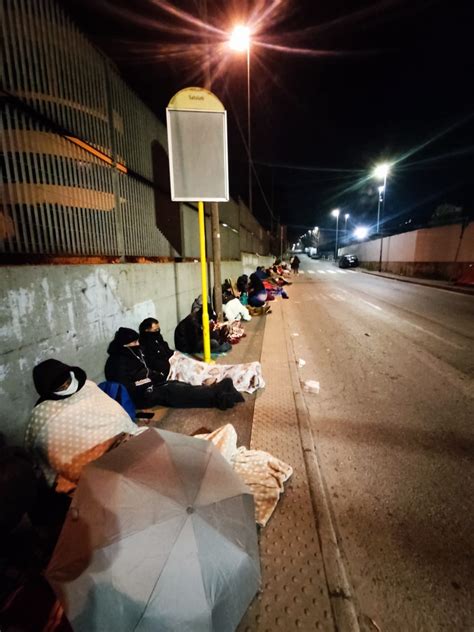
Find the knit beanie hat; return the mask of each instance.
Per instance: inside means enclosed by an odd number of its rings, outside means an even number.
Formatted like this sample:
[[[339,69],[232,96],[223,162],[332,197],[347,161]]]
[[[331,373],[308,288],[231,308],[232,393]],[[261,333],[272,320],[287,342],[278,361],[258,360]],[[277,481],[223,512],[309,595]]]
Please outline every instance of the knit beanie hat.
[[[114,342],[118,345],[123,346],[135,341],[139,340],[139,334],[135,330],[128,328],[120,327],[115,334]]]

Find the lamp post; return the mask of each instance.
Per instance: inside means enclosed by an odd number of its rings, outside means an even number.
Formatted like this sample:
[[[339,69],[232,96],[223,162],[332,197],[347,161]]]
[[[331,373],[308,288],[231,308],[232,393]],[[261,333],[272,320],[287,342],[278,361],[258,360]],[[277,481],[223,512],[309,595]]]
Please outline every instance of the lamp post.
[[[247,64],[247,111],[248,133],[247,139],[248,149],[248,176],[249,198],[249,209],[251,213],[253,212],[252,193],[252,159],[251,116],[251,100],[250,77],[250,50],[251,36],[249,27],[242,25],[237,25],[232,32],[229,41],[230,48],[239,52],[246,52]]]
[[[383,180],[383,185],[378,187],[379,195],[378,200],[377,223],[377,227],[376,232],[379,233],[380,227],[380,218],[381,202],[382,204],[382,212],[384,212],[385,205],[386,189],[387,177],[390,170],[390,165],[387,163],[383,163],[375,167],[373,174],[374,177],[380,180]]]
[[[379,193],[377,219],[377,235],[380,231],[380,216],[381,204],[382,206],[382,214],[384,214],[386,193],[387,177],[391,167],[391,165],[387,163],[382,163],[374,168],[373,176],[378,179],[383,180],[383,184],[378,189]],[[380,242],[379,265],[379,273],[382,269],[383,237],[379,235]]]
[[[349,212],[348,214],[347,212],[344,216],[345,223],[344,228],[344,233],[346,237],[347,235],[347,222],[350,216]]]
[[[339,209],[336,209],[332,211],[332,216],[336,217],[336,231],[335,250],[335,260],[337,260],[338,250],[338,223],[339,219],[340,211]]]

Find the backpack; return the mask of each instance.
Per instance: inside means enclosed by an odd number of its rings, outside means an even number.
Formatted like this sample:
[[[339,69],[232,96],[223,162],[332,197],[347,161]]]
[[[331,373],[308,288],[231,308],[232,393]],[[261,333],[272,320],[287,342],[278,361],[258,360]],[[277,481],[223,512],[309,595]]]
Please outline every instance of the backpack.
[[[109,381],[105,381],[98,384],[98,387],[105,393],[122,406],[134,422],[136,418],[136,411],[135,406],[125,386],[120,383]]]

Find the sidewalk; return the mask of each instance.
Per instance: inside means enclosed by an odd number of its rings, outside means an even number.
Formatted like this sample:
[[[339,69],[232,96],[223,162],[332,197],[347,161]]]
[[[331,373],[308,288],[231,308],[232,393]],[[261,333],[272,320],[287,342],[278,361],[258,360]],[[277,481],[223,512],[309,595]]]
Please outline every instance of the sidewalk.
[[[366,269],[359,266],[358,271],[368,274],[382,277],[403,282],[426,286],[453,292],[474,295],[474,287],[455,285],[453,282],[440,280],[434,280],[416,277],[410,277],[384,272],[380,272]]]
[[[325,567],[321,550],[311,489],[304,452],[312,453],[308,441],[302,437],[298,413],[297,394],[299,390],[289,332],[284,316],[284,302],[276,299],[272,304],[272,313],[266,317],[254,317],[250,323],[245,323],[246,338],[233,348],[219,363],[261,360],[266,387],[254,395],[245,395],[246,402],[229,411],[208,410],[200,411],[171,410],[152,421],[157,427],[190,434],[203,425],[211,430],[230,422],[237,428],[239,443],[254,449],[266,450],[290,464],[294,468],[294,472],[268,525],[260,531],[259,541],[262,570],[262,589],[250,607],[239,627],[240,632],[287,630],[321,630],[334,632],[335,627]]]

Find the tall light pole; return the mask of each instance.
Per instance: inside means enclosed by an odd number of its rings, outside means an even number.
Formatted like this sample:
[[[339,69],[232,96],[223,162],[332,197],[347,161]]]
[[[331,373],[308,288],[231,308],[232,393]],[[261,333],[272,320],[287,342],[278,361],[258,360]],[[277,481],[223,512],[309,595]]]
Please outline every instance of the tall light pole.
[[[338,223],[339,219],[340,211],[339,209],[336,209],[331,212],[332,216],[336,217],[336,230],[335,251],[335,260],[337,260],[338,250]]]
[[[252,214],[253,212],[252,189],[252,160],[251,115],[251,100],[250,77],[250,52],[251,36],[249,27],[242,25],[237,25],[232,32],[229,42],[229,46],[234,50],[240,52],[246,52],[247,64],[247,112],[248,134],[247,138],[248,150],[248,176],[249,198],[249,209]]]
[[[212,303],[216,312],[218,321],[223,321],[222,294],[221,259],[221,249],[220,230],[219,207],[217,202],[211,202],[208,208],[210,208],[212,242],[212,257],[213,265],[214,287],[213,298]],[[210,52],[210,44],[206,37],[206,53],[204,61],[204,72],[205,88],[211,91],[212,87],[211,57]],[[207,0],[200,0],[200,10],[202,19],[206,24],[208,21]]]
[[[347,235],[347,222],[350,216],[349,212],[344,215],[345,224],[344,225],[344,233],[346,237]]]
[[[376,232],[379,233],[380,227],[380,218],[381,202],[382,204],[382,212],[384,212],[385,207],[386,189],[387,177],[390,170],[391,165],[387,163],[383,163],[377,166],[376,166],[373,172],[373,176],[378,179],[383,181],[383,185],[379,186],[378,190],[379,192],[378,204],[377,219],[377,227]]]
[[[379,230],[380,210],[382,199],[383,201],[384,193],[384,185],[380,185],[378,188],[378,199],[377,220],[377,224],[376,231],[378,234]]]
[[[386,191],[387,177],[391,167],[390,163],[383,163],[375,167],[373,174],[374,177],[380,180],[383,180],[383,184],[379,188],[378,210],[377,217],[377,235],[380,231],[380,208],[382,203],[382,213],[384,216],[385,205]],[[380,242],[379,265],[379,273],[382,269],[383,237],[384,236],[379,236]]]

